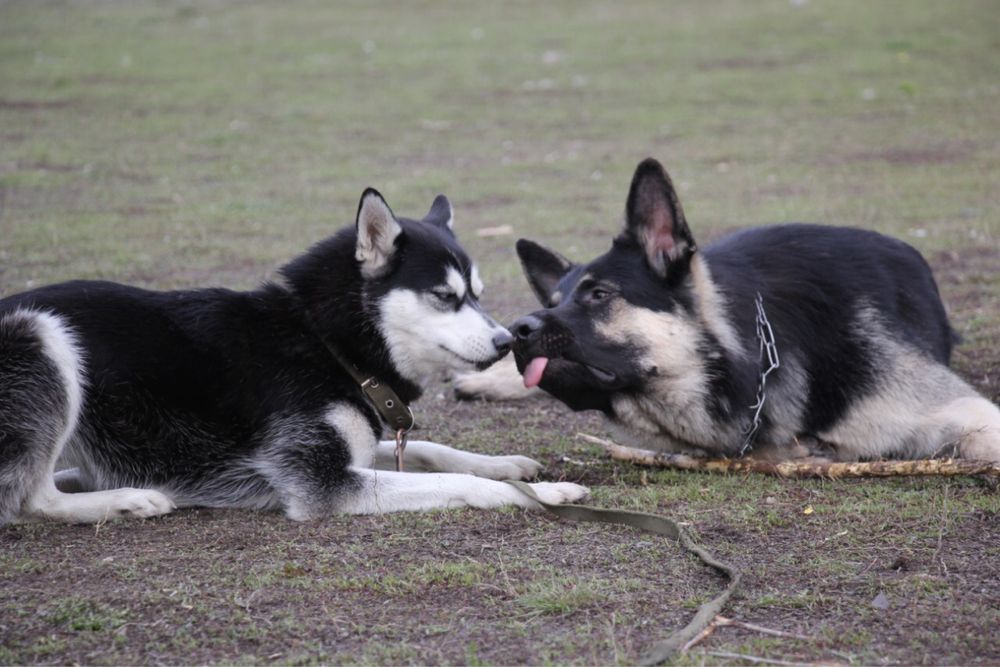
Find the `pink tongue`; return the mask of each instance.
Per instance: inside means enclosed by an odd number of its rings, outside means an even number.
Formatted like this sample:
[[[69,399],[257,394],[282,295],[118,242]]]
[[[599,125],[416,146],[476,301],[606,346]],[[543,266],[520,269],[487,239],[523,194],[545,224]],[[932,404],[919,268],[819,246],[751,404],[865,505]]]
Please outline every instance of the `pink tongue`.
[[[540,382],[545,369],[550,359],[543,357],[539,357],[531,360],[527,365],[523,373],[523,383],[526,388],[531,388],[537,386]]]

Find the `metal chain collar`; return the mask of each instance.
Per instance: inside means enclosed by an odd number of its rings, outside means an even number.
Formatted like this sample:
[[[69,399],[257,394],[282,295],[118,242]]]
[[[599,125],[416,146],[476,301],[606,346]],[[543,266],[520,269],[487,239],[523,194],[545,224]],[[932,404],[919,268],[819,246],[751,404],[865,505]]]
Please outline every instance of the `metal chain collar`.
[[[744,433],[744,438],[739,455],[744,456],[752,449],[755,438],[760,428],[761,422],[761,416],[766,399],[766,381],[769,374],[780,367],[780,362],[772,328],[769,322],[764,308],[762,295],[758,292],[755,300],[756,312],[756,331],[759,342],[759,365],[761,369],[758,385],[756,403],[749,408],[753,413],[752,422]],[[769,366],[764,369],[765,356]]]

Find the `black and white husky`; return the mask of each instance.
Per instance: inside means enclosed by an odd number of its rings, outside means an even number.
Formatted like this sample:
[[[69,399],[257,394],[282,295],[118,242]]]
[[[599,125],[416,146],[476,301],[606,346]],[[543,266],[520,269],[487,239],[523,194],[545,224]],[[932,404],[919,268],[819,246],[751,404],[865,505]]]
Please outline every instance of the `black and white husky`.
[[[642,447],[712,456],[758,455],[781,459],[803,455],[798,439],[822,443],[821,454],[842,460],[926,457],[944,453],[1000,462],[1000,410],[947,368],[954,337],[928,265],[913,247],[873,232],[849,228],[794,224],[748,229],[698,249],[669,178],[658,162],[650,159],[638,165],[627,200],[625,229],[607,253],[582,266],[527,240],[518,241],[517,250],[530,285],[544,308],[512,324],[516,362],[526,387],[538,386],[576,410],[603,410],[617,436]],[[483,374],[463,376],[456,385],[460,394],[502,398],[516,397],[513,366],[499,364]]]
[[[392,459],[393,442],[379,442],[380,417],[332,353],[391,386],[406,403],[419,397],[422,381],[439,372],[486,367],[508,353],[511,335],[481,310],[478,302],[483,286],[476,268],[452,235],[452,206],[440,195],[422,221],[396,218],[378,192],[368,189],[361,198],[355,225],[320,243],[279,271],[282,279],[247,293],[217,289],[153,292],[108,282],[67,282],[0,299],[0,524],[20,519],[43,518],[74,522],[96,522],[119,516],[149,517],[187,506],[281,509],[294,520],[312,519],[331,512],[370,513],[460,506],[493,507],[511,503],[531,507],[534,503],[500,479],[534,477],[541,465],[523,456],[492,457],[466,453],[430,442],[409,443],[407,465],[440,473],[376,471],[374,465]],[[581,498],[587,490],[571,483],[533,484],[543,501],[562,502]]]

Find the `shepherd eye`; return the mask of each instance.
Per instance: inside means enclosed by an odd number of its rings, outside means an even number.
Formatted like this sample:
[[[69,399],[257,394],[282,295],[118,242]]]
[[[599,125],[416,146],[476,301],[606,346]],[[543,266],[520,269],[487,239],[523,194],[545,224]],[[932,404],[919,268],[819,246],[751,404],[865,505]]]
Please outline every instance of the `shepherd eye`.
[[[583,281],[579,286],[576,292],[576,299],[585,304],[592,304],[603,301],[613,296],[615,293],[614,287],[606,286],[589,279]]]
[[[601,287],[594,287],[590,292],[590,299],[596,301],[600,301],[606,298],[611,295],[610,291]]]

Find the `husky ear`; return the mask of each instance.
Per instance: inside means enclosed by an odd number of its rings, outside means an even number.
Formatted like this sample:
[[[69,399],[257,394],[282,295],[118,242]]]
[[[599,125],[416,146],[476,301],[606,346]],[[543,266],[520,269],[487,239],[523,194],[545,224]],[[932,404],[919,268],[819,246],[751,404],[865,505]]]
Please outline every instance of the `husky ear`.
[[[362,275],[367,279],[378,277],[385,272],[396,249],[396,240],[403,230],[388,205],[378,191],[372,188],[366,188],[360,200],[356,223],[357,229],[357,241],[355,257],[360,264]]]
[[[516,244],[516,250],[521,262],[523,271],[532,289],[542,306],[547,308],[557,305],[560,299],[556,289],[559,282],[575,265],[559,254],[531,241],[524,239],[519,239]]]
[[[453,227],[453,210],[449,200],[445,195],[439,194],[434,200],[429,212],[423,219],[423,221],[446,229],[450,231]]]
[[[669,176],[657,160],[649,158],[639,164],[633,177],[626,205],[626,233],[643,248],[649,268],[664,278],[672,264],[683,265],[697,249],[685,219],[684,213]]]

